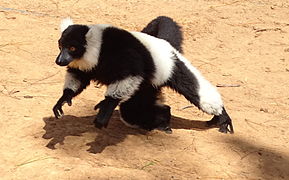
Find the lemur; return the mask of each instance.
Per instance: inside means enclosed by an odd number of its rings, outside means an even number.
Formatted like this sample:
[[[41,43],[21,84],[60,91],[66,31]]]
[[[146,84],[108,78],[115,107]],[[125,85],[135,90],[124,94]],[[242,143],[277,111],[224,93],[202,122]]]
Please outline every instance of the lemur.
[[[99,110],[94,122],[96,127],[100,128],[106,127],[114,109],[120,104],[121,115],[127,123],[123,112],[128,112],[125,108],[129,103],[134,102],[133,98],[138,97],[137,101],[144,99],[144,100],[152,94],[154,98],[152,102],[161,108],[147,109],[145,114],[150,113],[156,113],[165,116],[157,120],[151,120],[160,123],[151,127],[142,127],[147,129],[151,129],[160,127],[170,130],[169,125],[169,121],[170,115],[169,106],[158,104],[157,99],[162,87],[168,87],[183,95],[189,101],[203,111],[214,116],[211,120],[207,122],[209,126],[216,125],[219,127],[219,131],[225,133],[229,132],[234,133],[232,122],[224,107],[221,97],[216,88],[207,81],[196,68],[192,66],[186,58],[168,42],[141,32],[131,32],[109,25],[95,24],[97,25],[79,25],[66,20],[62,25],[62,35],[58,42],[59,44],[60,53],[56,59],[56,64],[68,67],[65,79],[63,94],[56,104],[53,109],[55,116],[59,119],[63,114],[62,105],[65,103],[72,104],[71,100],[85,89],[90,83],[91,80],[107,86],[104,100],[94,107]]]

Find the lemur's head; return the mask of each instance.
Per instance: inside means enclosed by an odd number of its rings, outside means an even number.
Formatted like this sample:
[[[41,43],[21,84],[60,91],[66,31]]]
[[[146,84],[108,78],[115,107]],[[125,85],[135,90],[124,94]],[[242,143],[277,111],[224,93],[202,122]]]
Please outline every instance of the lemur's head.
[[[85,25],[73,25],[72,20],[70,19],[66,19],[62,21],[61,26],[62,35],[58,42],[60,52],[57,58],[56,59],[56,64],[57,64],[61,66],[66,66],[73,61],[76,61],[83,57],[86,47],[86,35],[89,30],[89,27]]]

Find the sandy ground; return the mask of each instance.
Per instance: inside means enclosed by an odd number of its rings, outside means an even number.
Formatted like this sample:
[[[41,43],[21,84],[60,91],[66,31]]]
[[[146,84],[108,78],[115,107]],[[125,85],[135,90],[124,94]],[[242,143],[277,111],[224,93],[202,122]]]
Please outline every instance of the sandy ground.
[[[289,179],[289,53],[289,1],[284,1],[208,0],[128,0],[124,1],[110,0],[97,1],[81,0],[70,1],[46,0],[6,0],[0,2],[0,120],[0,179],[154,179]],[[130,30],[140,30],[151,20],[160,15],[166,15],[172,17],[183,27],[185,56],[215,85],[236,85],[240,87],[218,87],[226,107],[233,120],[235,131],[233,135],[219,133],[217,129],[207,129],[203,122],[212,118],[194,107],[182,109],[190,104],[182,97],[171,91],[166,89],[166,103],[172,107],[172,119],[173,135],[157,131],[148,132],[129,128],[120,122],[118,110],[116,110],[107,129],[99,130],[93,127],[95,113],[93,107],[103,96],[105,88],[96,88],[92,85],[74,100],[72,107],[64,107],[65,117],[58,120],[52,117],[52,108],[61,94],[65,70],[53,63],[58,53],[57,41],[59,37],[59,23],[62,18],[69,16],[77,23],[91,24],[96,23],[108,23]]]

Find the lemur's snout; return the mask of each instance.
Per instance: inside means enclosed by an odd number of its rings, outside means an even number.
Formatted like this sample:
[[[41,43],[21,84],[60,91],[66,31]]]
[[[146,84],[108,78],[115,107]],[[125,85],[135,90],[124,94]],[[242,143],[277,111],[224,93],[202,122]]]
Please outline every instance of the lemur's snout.
[[[60,66],[67,66],[72,60],[73,62],[73,57],[69,54],[68,49],[64,48],[66,49],[62,49],[60,53],[56,59],[55,63]]]

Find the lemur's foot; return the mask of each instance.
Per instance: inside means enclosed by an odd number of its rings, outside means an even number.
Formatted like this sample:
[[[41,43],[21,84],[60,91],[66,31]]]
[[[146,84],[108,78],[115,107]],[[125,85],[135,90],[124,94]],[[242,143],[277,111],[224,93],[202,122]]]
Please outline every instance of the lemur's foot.
[[[62,107],[66,102],[70,107],[72,104],[72,98],[74,94],[74,92],[70,89],[65,89],[62,96],[57,102],[53,108],[53,110],[54,114],[57,119],[61,118],[64,114],[62,108]]]
[[[216,116],[216,115],[209,121],[207,121],[207,126],[211,127],[214,126],[215,126],[219,127],[219,132],[224,133],[228,133],[228,132],[232,134],[234,133],[234,129],[232,124],[232,120],[231,119],[225,110],[224,108],[223,111],[221,115]]]
[[[106,128],[108,124],[110,118],[112,114],[112,111],[107,111],[107,104],[103,103],[106,101],[103,101],[101,102],[95,106],[95,110],[98,109],[99,109],[98,115],[97,113],[95,120],[94,119],[94,123],[95,127],[100,129],[104,127]]]
[[[117,105],[118,105],[119,101],[119,100],[111,98],[112,97],[105,97],[105,99],[98,103],[94,108],[95,110],[99,109],[99,111],[94,121],[95,127],[101,129],[103,127],[105,127],[106,128],[108,124],[114,110]]]
[[[164,105],[160,106],[156,106],[156,111],[158,115],[156,117],[155,124],[158,130],[160,130],[166,132],[168,134],[172,134],[172,130],[170,126],[170,121],[171,117],[170,108],[171,110],[170,106],[162,104]]]
[[[99,129],[102,129],[103,127],[106,128],[108,124],[109,123],[104,123],[104,122],[97,119],[95,119],[94,122],[95,127]]]

